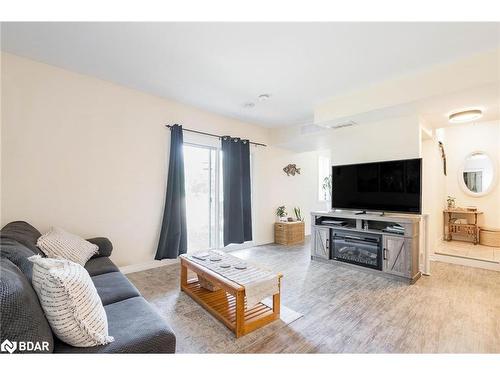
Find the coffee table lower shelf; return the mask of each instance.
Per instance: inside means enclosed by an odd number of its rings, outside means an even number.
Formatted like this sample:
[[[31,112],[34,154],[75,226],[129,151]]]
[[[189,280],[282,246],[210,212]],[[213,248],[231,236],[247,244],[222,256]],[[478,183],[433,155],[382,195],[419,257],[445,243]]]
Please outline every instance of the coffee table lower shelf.
[[[222,289],[213,292],[201,287],[198,280],[191,280],[181,289],[201,305],[208,311],[236,334],[236,338],[255,330],[279,318],[279,310],[275,311],[270,307],[261,302],[249,309],[247,307],[246,298],[244,298],[244,312],[242,322],[242,327],[237,327],[237,298],[229,293]],[[239,332],[237,328],[240,328]]]

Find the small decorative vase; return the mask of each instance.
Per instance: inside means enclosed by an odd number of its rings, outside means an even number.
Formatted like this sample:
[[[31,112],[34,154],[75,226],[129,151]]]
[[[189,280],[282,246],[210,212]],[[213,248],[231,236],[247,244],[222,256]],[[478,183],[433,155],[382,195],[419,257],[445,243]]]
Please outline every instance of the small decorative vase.
[[[332,205],[331,201],[325,201],[325,211],[327,211],[328,212],[332,210],[331,203]]]

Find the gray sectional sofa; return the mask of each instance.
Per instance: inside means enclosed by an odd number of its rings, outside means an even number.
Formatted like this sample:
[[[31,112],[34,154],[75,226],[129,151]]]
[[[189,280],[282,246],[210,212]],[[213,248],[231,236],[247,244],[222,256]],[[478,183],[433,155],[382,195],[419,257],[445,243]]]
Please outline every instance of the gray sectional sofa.
[[[62,342],[54,336],[40,306],[36,293],[31,285],[32,263],[26,259],[35,254],[44,255],[36,245],[40,232],[28,223],[20,221],[7,224],[0,232],[1,255],[0,260],[0,344],[7,340],[16,343],[16,352],[21,352],[22,346],[17,343],[24,342],[46,342],[45,348],[50,350],[36,349],[30,352],[79,353],[175,353],[176,337],[165,321],[149,304],[109,258],[112,250],[112,243],[106,238],[95,238],[87,240],[98,245],[100,251],[86,263],[85,267],[89,273],[106,310],[108,321],[109,333],[116,340],[108,345],[84,348],[73,347]]]

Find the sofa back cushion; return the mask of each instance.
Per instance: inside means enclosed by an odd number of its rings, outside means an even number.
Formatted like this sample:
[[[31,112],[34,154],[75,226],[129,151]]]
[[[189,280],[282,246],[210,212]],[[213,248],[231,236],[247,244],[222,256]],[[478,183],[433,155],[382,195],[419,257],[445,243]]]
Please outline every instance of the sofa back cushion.
[[[41,234],[38,230],[28,223],[23,221],[14,221],[4,226],[0,232],[0,239],[11,239],[16,241],[28,248],[33,252],[40,255],[44,255],[42,251],[37,247],[37,241]]]
[[[19,268],[31,283],[32,279],[32,273],[33,263],[27,259],[35,254],[33,251],[13,239],[3,237],[5,238],[0,238],[0,256],[9,260]]]
[[[19,268],[5,257],[0,257],[0,343],[8,340],[16,344],[15,352],[21,352],[22,346],[18,343],[23,342],[30,342],[35,344],[33,352],[47,353],[53,351],[54,343],[52,331],[42,309],[37,296],[29,281],[19,269]]]

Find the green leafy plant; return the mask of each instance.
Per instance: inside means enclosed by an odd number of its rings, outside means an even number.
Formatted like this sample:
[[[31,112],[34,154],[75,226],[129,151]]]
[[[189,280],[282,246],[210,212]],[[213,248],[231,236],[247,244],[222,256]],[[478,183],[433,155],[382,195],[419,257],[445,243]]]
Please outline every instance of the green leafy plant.
[[[456,198],[451,196],[447,196],[447,204],[448,208],[454,208],[455,206],[455,202]]]
[[[304,219],[301,213],[301,209],[299,207],[295,207],[294,209],[294,213],[296,217],[297,221],[304,221]]]
[[[323,179],[322,188],[324,192],[325,199],[327,200],[331,200],[332,188],[332,175],[329,175]]]
[[[279,206],[276,210],[276,215],[281,218],[287,216],[287,213],[286,208],[283,204],[283,206]]]

